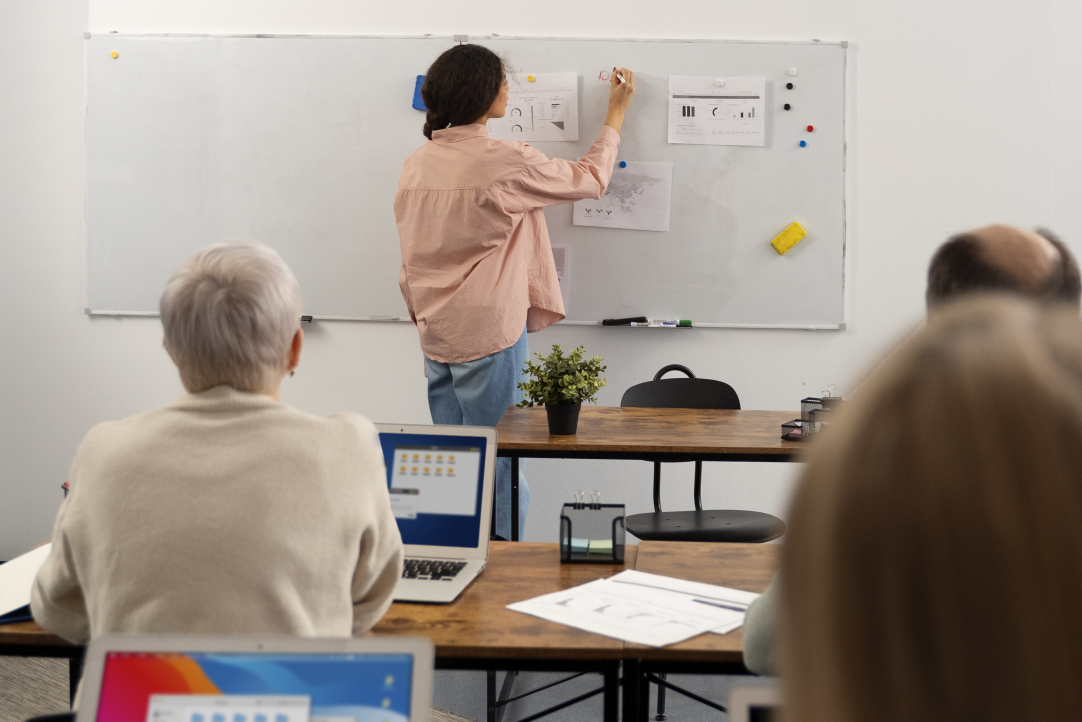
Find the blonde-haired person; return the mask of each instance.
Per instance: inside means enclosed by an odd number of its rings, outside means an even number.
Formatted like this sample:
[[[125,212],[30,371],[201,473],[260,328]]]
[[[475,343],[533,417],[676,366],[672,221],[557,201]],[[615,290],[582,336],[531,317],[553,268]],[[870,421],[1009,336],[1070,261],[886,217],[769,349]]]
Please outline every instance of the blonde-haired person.
[[[306,636],[345,636],[366,632],[389,607],[401,570],[402,542],[390,507],[382,456],[372,423],[353,413],[318,418],[278,402],[281,380],[298,366],[303,342],[300,289],[290,269],[273,249],[250,241],[225,241],[204,248],[187,260],[167,284],[160,305],[167,349],[189,394],[163,408],[93,427],[77,451],[70,474],[70,492],[56,519],[51,552],[32,590],[32,613],[41,626],[77,644],[106,633],[292,634]]]
[[[1082,720],[1082,452],[1082,324],[1076,308],[1042,308],[1020,299],[986,298],[964,300],[941,309],[873,374],[848,409],[811,453],[806,473],[796,496],[784,552],[782,672],[787,688],[786,718],[792,722],[829,722],[936,720]]]

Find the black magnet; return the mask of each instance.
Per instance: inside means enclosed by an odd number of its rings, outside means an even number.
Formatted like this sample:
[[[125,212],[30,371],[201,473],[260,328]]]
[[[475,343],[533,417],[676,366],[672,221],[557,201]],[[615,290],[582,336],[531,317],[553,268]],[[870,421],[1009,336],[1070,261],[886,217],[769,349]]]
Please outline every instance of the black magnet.
[[[791,108],[790,104],[787,103],[783,105],[784,110],[791,110]]]
[[[793,83],[790,82],[786,84],[786,88],[790,90],[794,88]]]

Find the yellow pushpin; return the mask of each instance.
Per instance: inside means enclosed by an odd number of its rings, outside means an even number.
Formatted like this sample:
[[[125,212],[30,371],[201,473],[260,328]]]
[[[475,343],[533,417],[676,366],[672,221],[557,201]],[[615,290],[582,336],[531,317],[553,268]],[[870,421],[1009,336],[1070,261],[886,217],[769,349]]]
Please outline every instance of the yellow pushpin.
[[[117,51],[113,51],[109,54],[111,58],[115,59],[119,57],[119,53]]]
[[[527,81],[533,83],[531,82],[535,82],[535,76],[531,74],[532,75],[527,75]]]

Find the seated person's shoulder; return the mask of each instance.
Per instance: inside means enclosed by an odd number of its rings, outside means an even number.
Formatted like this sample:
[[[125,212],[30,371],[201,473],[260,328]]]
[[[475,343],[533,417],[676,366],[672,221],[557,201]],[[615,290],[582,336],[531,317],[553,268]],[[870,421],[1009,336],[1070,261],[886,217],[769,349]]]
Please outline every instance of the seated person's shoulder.
[[[374,443],[378,440],[378,434],[374,424],[364,416],[354,412],[342,412],[326,416],[320,416],[299,410],[289,406],[283,405],[281,409],[287,422],[312,432],[341,438],[347,440],[356,439]]]

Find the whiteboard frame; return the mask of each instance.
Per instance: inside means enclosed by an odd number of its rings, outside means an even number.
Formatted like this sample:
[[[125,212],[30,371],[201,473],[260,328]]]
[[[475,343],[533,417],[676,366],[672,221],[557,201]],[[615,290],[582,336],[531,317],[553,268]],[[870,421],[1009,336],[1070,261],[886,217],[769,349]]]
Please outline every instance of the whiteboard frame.
[[[693,328],[807,330],[846,330],[849,315],[848,258],[848,159],[849,149],[848,126],[848,55],[849,41],[797,40],[711,39],[606,38],[598,37],[503,35],[491,33],[472,37],[483,40],[487,39],[545,41],[583,41],[653,43],[805,45],[839,46],[842,50],[842,166],[843,186],[842,209],[842,320],[838,325],[706,323],[693,324]],[[310,40],[353,39],[448,40],[461,43],[470,42],[470,36],[466,34],[376,35],[326,35],[300,34],[234,33],[219,34],[207,33],[126,33],[85,31],[83,35],[85,41],[94,36],[129,38],[207,38],[306,39]],[[374,316],[353,317],[342,316],[312,316],[312,322],[414,322],[408,317]],[[123,317],[160,317],[158,312],[116,311],[86,308],[84,310],[86,316]],[[624,328],[619,326],[607,327],[598,322],[563,320],[554,325],[575,326],[593,326],[605,328]],[[87,290],[89,294],[89,266]]]

